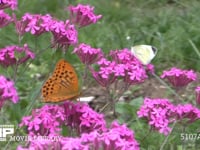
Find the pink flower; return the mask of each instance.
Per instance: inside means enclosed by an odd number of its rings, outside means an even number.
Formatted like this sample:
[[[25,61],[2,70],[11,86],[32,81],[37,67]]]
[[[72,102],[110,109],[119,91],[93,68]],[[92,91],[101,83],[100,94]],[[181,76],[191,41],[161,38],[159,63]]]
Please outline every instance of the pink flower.
[[[149,123],[149,125],[153,127],[156,130],[165,135],[167,135],[171,132],[171,128],[168,126],[175,121],[187,120],[189,124],[190,123],[191,123],[199,119],[200,119],[200,110],[190,104],[183,104],[185,105],[180,104],[176,106],[171,103],[168,99],[154,99],[146,98],[144,99],[144,103],[140,108],[140,109],[137,113],[139,118],[143,117],[147,119]]]
[[[19,35],[20,36],[24,35],[24,33],[29,32],[34,35],[38,36],[46,32],[51,32],[53,35],[52,43],[52,47],[56,47],[67,48],[71,45],[73,45],[77,44],[78,40],[78,34],[74,26],[69,23],[69,20],[64,21],[60,21],[53,18],[48,14],[44,15],[38,14],[31,14],[27,13],[19,20],[17,20],[15,16],[16,15],[13,15],[16,31]]]
[[[95,71],[92,67],[89,68],[91,73],[92,73],[93,78],[102,86],[104,87],[108,87],[110,85],[115,81],[117,77],[113,74],[115,74],[114,72],[115,62],[111,62],[107,60],[104,59],[106,58],[104,58],[103,58],[98,62],[97,61],[97,65],[99,62],[99,64],[101,63],[102,63],[103,64],[101,65],[100,66],[99,71]],[[105,62],[107,63],[103,63],[101,62],[104,62],[101,60],[103,59],[104,61]]]
[[[0,9],[2,9],[9,8],[9,7],[13,10],[15,10],[17,8],[18,2],[17,0],[1,0],[0,3]]]
[[[89,6],[91,5],[85,5],[79,4],[76,6],[69,6],[68,9],[70,12],[70,18],[71,22],[79,26],[79,27],[83,27],[91,24],[95,24],[102,16],[103,15],[95,15],[94,12],[94,7]]]
[[[38,109],[33,110],[31,115],[29,116],[25,116],[22,118],[22,122],[20,124],[21,127],[24,126],[27,128],[28,135],[31,136],[36,136],[34,135],[40,136],[38,135],[46,136],[50,136],[59,135],[59,131],[61,130],[61,125],[63,125],[65,120],[64,108],[58,105],[53,106],[49,105],[46,105]]]
[[[195,91],[196,95],[196,104],[199,105],[200,105],[200,86],[196,87]]]
[[[0,10],[0,28],[2,28],[6,26],[12,22],[12,18],[6,13],[2,10]]]
[[[97,63],[99,65],[98,69],[99,67],[98,71],[95,71],[91,66],[90,68],[90,72],[91,70],[93,76],[98,83],[102,86],[107,87],[118,79],[123,79],[126,85],[131,85],[143,82],[148,76],[147,77],[146,71],[142,64],[134,57],[128,49],[123,49],[121,50],[116,50],[111,51],[108,57],[110,56],[112,60],[113,61],[110,61],[105,58],[101,58]]]
[[[15,15],[13,14],[14,21],[15,25],[16,32],[21,36],[26,32],[30,32],[32,34],[37,36],[41,35],[41,34],[46,32],[49,31],[49,27],[51,24],[52,19],[50,15],[49,14],[42,16],[44,15],[37,14],[33,14],[27,13],[22,16],[21,20],[17,20]],[[48,23],[48,27],[47,25]]]
[[[69,22],[69,20],[64,21],[66,22],[53,20],[52,25],[50,28],[51,33],[53,34],[52,47],[65,48],[67,49],[70,45],[74,45],[77,44],[78,40],[78,33],[74,25],[70,25]]]
[[[14,82],[7,78],[2,75],[0,75],[0,107],[1,109],[5,101],[10,99],[13,103],[17,103],[19,99],[17,91],[14,85]]]
[[[0,49],[0,64],[5,67],[7,67],[11,65],[20,64],[24,63],[25,62],[29,59],[33,59],[35,58],[35,54],[30,50],[27,44],[24,44],[24,47],[15,46],[15,45],[5,47],[5,48]]]
[[[103,131],[105,128],[106,127],[104,117],[102,114],[99,114],[91,109],[87,104],[82,104],[80,103],[74,104],[71,102],[66,102],[64,105],[65,113],[67,122],[66,120],[66,123],[67,125],[73,128],[77,131],[78,134],[83,133],[88,133],[94,130],[96,130]]]
[[[152,64],[147,64],[146,67],[146,71],[150,73],[151,74],[153,74],[155,71],[154,65]]]
[[[86,65],[90,65],[94,63],[99,60],[99,59],[103,57],[103,53],[100,48],[93,48],[89,45],[82,43],[76,48],[75,48],[73,52],[77,54],[82,63],[84,63]]]
[[[167,99],[155,99],[145,98],[144,100],[144,104],[142,105],[140,109],[137,113],[139,118],[144,117],[148,119],[150,125],[160,132],[161,133],[165,134],[163,135],[167,135],[169,134],[171,130],[169,127],[170,120],[172,116],[171,115],[174,110],[174,105]]]
[[[196,80],[197,76],[195,72],[192,70],[182,70],[178,68],[172,67],[174,68],[169,69],[171,70],[163,71],[163,75],[162,73],[161,78],[165,78],[168,79],[169,82],[175,87],[182,87],[187,85],[191,82]]]
[[[179,120],[186,119],[188,120],[188,123],[191,123],[199,119],[200,119],[200,110],[190,104],[186,104],[182,105],[178,104],[180,105],[176,106],[176,109],[177,117]]]
[[[133,131],[129,129],[124,125],[120,125],[116,122],[113,122],[111,125],[110,129],[108,129],[105,131],[101,133],[99,133],[95,131],[91,132],[88,134],[82,134],[81,138],[83,143],[86,145],[90,145],[91,146],[95,148],[93,149],[101,149],[112,150],[116,149],[125,150],[139,150],[139,145],[137,141],[135,140]]]

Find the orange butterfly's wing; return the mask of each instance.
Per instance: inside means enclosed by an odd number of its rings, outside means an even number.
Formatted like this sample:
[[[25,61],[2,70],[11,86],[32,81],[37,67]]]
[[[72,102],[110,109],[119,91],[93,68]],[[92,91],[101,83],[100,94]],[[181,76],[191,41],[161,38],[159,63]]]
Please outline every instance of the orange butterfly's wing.
[[[57,64],[55,69],[52,75],[45,83],[42,88],[43,101],[46,102],[59,102],[67,100],[70,100],[79,96],[80,92],[79,91],[78,78],[76,73],[74,69],[68,62],[63,59],[61,59]]]

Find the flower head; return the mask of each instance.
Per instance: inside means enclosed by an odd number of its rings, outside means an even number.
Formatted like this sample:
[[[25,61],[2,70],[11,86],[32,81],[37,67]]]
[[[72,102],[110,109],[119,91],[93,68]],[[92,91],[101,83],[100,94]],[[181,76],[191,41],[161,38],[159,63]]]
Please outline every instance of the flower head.
[[[2,10],[0,10],[0,28],[2,28],[6,26],[10,23],[12,22],[12,18],[6,13]]]
[[[191,123],[199,119],[200,119],[200,110],[190,104],[183,104],[185,105],[180,104],[176,106],[171,103],[168,99],[155,99],[145,98],[144,103],[141,107],[140,109],[137,113],[139,118],[143,117],[147,119],[149,123],[150,126],[157,130],[161,133],[165,135],[167,135],[171,132],[171,128],[168,126],[172,123],[176,121],[187,120],[187,123]]]
[[[45,32],[49,31],[49,26],[51,25],[52,17],[48,14],[44,15],[44,16],[40,14],[35,14],[25,13],[20,20],[17,20],[15,15],[13,15],[15,26],[16,31],[21,37],[24,33],[29,32],[33,35],[39,36],[40,35]]]
[[[69,6],[68,9],[70,12],[70,18],[71,22],[79,26],[79,27],[83,27],[91,24],[95,24],[102,16],[103,15],[95,15],[94,12],[94,7],[89,6],[91,5],[85,5],[79,4],[76,6]]]
[[[91,109],[87,104],[83,104],[79,103],[78,104],[74,104],[71,102],[66,102],[64,105],[65,113],[67,122],[66,120],[66,123],[67,125],[77,130],[77,133],[88,133],[94,130],[104,131],[102,130],[104,130],[106,126],[104,118],[105,117],[101,114],[99,114]]]
[[[139,111],[137,112],[138,116],[139,117],[144,117],[148,119],[150,125],[160,132],[166,135],[170,133],[171,132],[171,128],[169,127],[171,116],[171,114],[174,110],[174,105],[167,99],[155,99],[145,98],[144,103],[141,107]]]
[[[0,3],[0,9],[11,8],[13,10],[15,10],[17,8],[18,2],[17,0],[1,0]]]
[[[71,45],[73,45],[77,44],[78,40],[78,33],[74,25],[69,24],[69,20],[63,21],[58,21],[54,19],[51,24],[53,24],[50,27],[50,32],[53,34],[52,47],[67,48]]]
[[[93,71],[95,70],[90,67],[90,71],[91,71],[93,76],[98,83],[103,86],[106,87],[113,83],[117,79],[123,79],[124,81],[127,85],[131,85],[143,82],[147,77],[146,71],[142,64],[133,56],[129,50],[125,48],[126,49],[118,50],[112,50],[109,55],[109,56],[112,60],[111,61],[105,58],[101,58],[97,63],[99,67],[99,71]]]
[[[25,13],[20,20],[17,20],[15,16],[16,15],[13,15],[16,31],[20,36],[24,35],[24,33],[29,32],[33,35],[34,35],[38,36],[46,32],[51,32],[53,36],[52,43],[52,47],[56,47],[67,48],[71,45],[73,45],[77,44],[78,40],[78,33],[73,24],[72,26],[69,22],[69,20],[63,21],[57,20],[52,17],[48,14],[44,15],[39,14],[35,14]]]
[[[162,75],[161,74],[161,78],[165,78],[168,79],[169,82],[175,87],[182,87],[187,85],[191,82],[196,80],[197,76],[195,72],[192,70],[182,70],[178,68],[172,67],[174,68],[169,69],[171,70],[164,71]]]
[[[24,44],[24,47],[20,47],[15,45],[5,47],[5,48],[0,49],[0,63],[2,66],[7,67],[11,65],[20,64],[24,63],[25,62],[29,59],[33,59],[35,58],[35,54],[30,50],[27,44]]]
[[[84,63],[86,65],[90,65],[94,63],[100,59],[102,56],[103,58],[103,53],[100,48],[93,48],[89,45],[82,43],[76,48],[75,48],[73,52],[77,54],[83,64]]]
[[[24,126],[28,129],[27,130],[29,136],[34,136],[34,135],[38,136],[42,135],[43,136],[50,136],[59,135],[59,131],[61,130],[60,126],[63,125],[66,118],[65,117],[64,111],[63,107],[59,106],[56,106],[46,105],[38,109],[33,110],[31,115],[29,116],[24,116],[22,119],[22,123],[21,121],[20,126]]]
[[[17,91],[14,85],[14,82],[9,79],[8,79],[2,75],[0,75],[0,108],[2,107],[5,101],[10,99],[13,103],[17,103],[19,99]]]

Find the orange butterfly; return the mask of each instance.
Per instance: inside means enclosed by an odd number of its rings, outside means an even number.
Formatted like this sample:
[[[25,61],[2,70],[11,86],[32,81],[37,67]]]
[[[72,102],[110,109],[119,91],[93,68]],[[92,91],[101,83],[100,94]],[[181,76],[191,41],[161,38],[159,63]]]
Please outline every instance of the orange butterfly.
[[[52,75],[45,83],[42,88],[43,102],[59,102],[67,100],[71,100],[76,98],[80,95],[78,82],[78,78],[76,73],[72,65],[63,59],[59,60]]]

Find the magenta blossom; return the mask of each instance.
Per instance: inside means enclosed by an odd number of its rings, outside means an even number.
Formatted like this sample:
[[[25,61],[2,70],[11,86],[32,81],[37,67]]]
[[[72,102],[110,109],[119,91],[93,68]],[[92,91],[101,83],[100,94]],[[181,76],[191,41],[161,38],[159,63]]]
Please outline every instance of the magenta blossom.
[[[38,36],[46,32],[51,32],[53,36],[52,43],[52,47],[56,47],[67,48],[71,45],[73,45],[77,44],[78,40],[78,34],[74,26],[69,23],[69,20],[63,21],[57,20],[53,18],[48,14],[44,15],[38,14],[31,14],[27,13],[19,20],[17,20],[15,16],[16,15],[13,15],[16,31],[19,35],[20,36],[24,35],[24,33],[29,32],[34,35]]]
[[[22,118],[22,122],[20,124],[21,128],[23,126],[25,126],[27,130],[29,136],[52,136],[59,135],[59,133],[61,129],[61,125],[63,125],[66,118],[65,117],[64,108],[58,105],[52,106],[54,105],[46,105],[38,109],[33,110],[31,116],[25,116]]]
[[[25,62],[29,59],[33,59],[35,58],[35,54],[30,50],[27,44],[24,44],[24,47],[20,47],[15,45],[5,47],[5,48],[0,49],[0,64],[5,67],[7,67],[11,65],[21,64]]]
[[[114,69],[116,65],[116,63],[114,62],[109,61],[104,58],[103,58],[99,60],[100,61],[96,63],[100,63],[99,64],[104,61],[105,63],[100,65],[99,71],[95,71],[91,66],[90,69],[90,70],[94,78],[101,86],[106,87],[107,87],[115,81],[117,77],[113,74],[116,74],[114,73]]]
[[[29,32],[34,35],[38,36],[42,34],[43,33],[48,32],[52,21],[52,17],[48,14],[43,16],[44,15],[38,14],[33,14],[27,13],[22,16],[21,20],[17,20],[15,15],[13,15],[16,31],[21,37],[24,33]]]
[[[94,7],[89,6],[91,5],[85,5],[79,4],[76,6],[69,6],[68,9],[70,12],[70,18],[71,22],[79,26],[79,27],[83,27],[91,24],[95,24],[102,16],[103,15],[95,15],[94,12]]]
[[[13,10],[17,9],[18,1],[16,0],[1,0],[0,3],[0,9],[11,8]]]
[[[12,18],[6,13],[2,10],[0,10],[0,28],[2,28],[6,26],[12,22]]]
[[[109,56],[111,57],[112,61],[110,61],[105,58],[100,59],[97,63],[99,66],[99,71],[94,71],[94,69],[90,68],[91,71],[93,76],[98,83],[103,86],[106,87],[113,83],[116,79],[123,79],[124,81],[127,85],[131,85],[143,82],[147,77],[146,71],[142,64],[133,56],[129,50],[125,48],[126,49],[118,50],[114,50],[110,52]]]
[[[195,107],[190,104],[186,104],[182,105],[181,104],[177,105],[175,109],[177,118],[180,120],[183,119],[187,119],[187,122],[190,123],[191,123],[199,119],[200,119],[200,111],[199,109]]]
[[[89,45],[82,43],[80,44],[79,45],[79,46],[75,48],[73,52],[76,53],[83,64],[87,65],[87,66],[92,64],[99,60],[99,59],[103,57],[103,53],[100,48],[93,48]]]
[[[196,87],[195,91],[196,95],[196,104],[199,105],[200,105],[200,86]]]
[[[88,133],[94,130],[97,130],[102,131],[106,128],[105,119],[104,121],[104,116],[101,114],[99,114],[93,110],[86,104],[79,103],[75,104],[71,102],[66,102],[64,105],[65,112],[66,118],[66,125],[71,127],[76,130],[76,131],[78,134],[83,133]]]
[[[0,75],[0,107],[1,109],[5,101],[10,99],[13,103],[17,103],[19,99],[17,91],[14,85],[14,82],[7,78],[2,75]]]
[[[94,131],[88,134],[82,134],[81,138],[83,143],[86,145],[90,145],[91,146],[95,149],[112,150],[116,149],[123,150],[140,150],[138,142],[135,140],[133,131],[129,129],[124,125],[120,125],[116,122],[113,122],[111,125],[110,129],[108,129],[102,133],[97,133],[99,132]]]
[[[148,119],[150,127],[151,125],[152,127],[165,135],[168,135],[171,131],[171,127],[170,129],[169,125],[171,122],[171,113],[175,111],[174,109],[174,105],[167,99],[155,99],[145,98],[144,100],[144,104],[142,105],[140,109],[137,113],[139,118],[144,117]]]
[[[168,135],[171,131],[171,127],[170,129],[169,125],[176,121],[179,122],[177,121],[187,120],[188,123],[191,123],[199,119],[200,119],[200,110],[190,104],[183,104],[185,105],[180,104],[176,106],[171,103],[168,99],[154,99],[146,98],[144,99],[144,103],[140,108],[140,109],[137,113],[139,118],[141,118],[142,117],[147,119],[149,123],[150,126],[157,130],[161,133],[165,135]]]
[[[161,78],[165,78],[168,79],[169,82],[175,87],[182,87],[187,85],[191,82],[196,80],[197,78],[197,74],[192,70],[182,70],[178,68],[172,67],[174,68],[169,69],[171,70],[163,71],[163,75],[162,73]]]
[[[74,25],[71,25],[69,22],[69,20],[63,21],[52,20],[52,21],[51,25],[52,24],[50,28],[50,30],[53,35],[52,47],[65,48],[67,49],[70,45],[74,45],[78,43],[78,33]]]
[[[112,122],[110,129],[107,129],[102,132],[97,132],[97,130],[88,133],[84,133],[79,137],[65,137],[59,136],[53,137],[53,136],[46,138],[46,140],[31,140],[25,145],[29,146],[27,147],[18,146],[17,150],[41,149],[49,149],[50,146],[52,150],[53,149],[72,150],[88,150],[93,149],[100,150],[98,149],[107,150],[140,150],[139,145],[134,136],[134,132],[126,127],[125,125],[120,125],[116,122]]]

